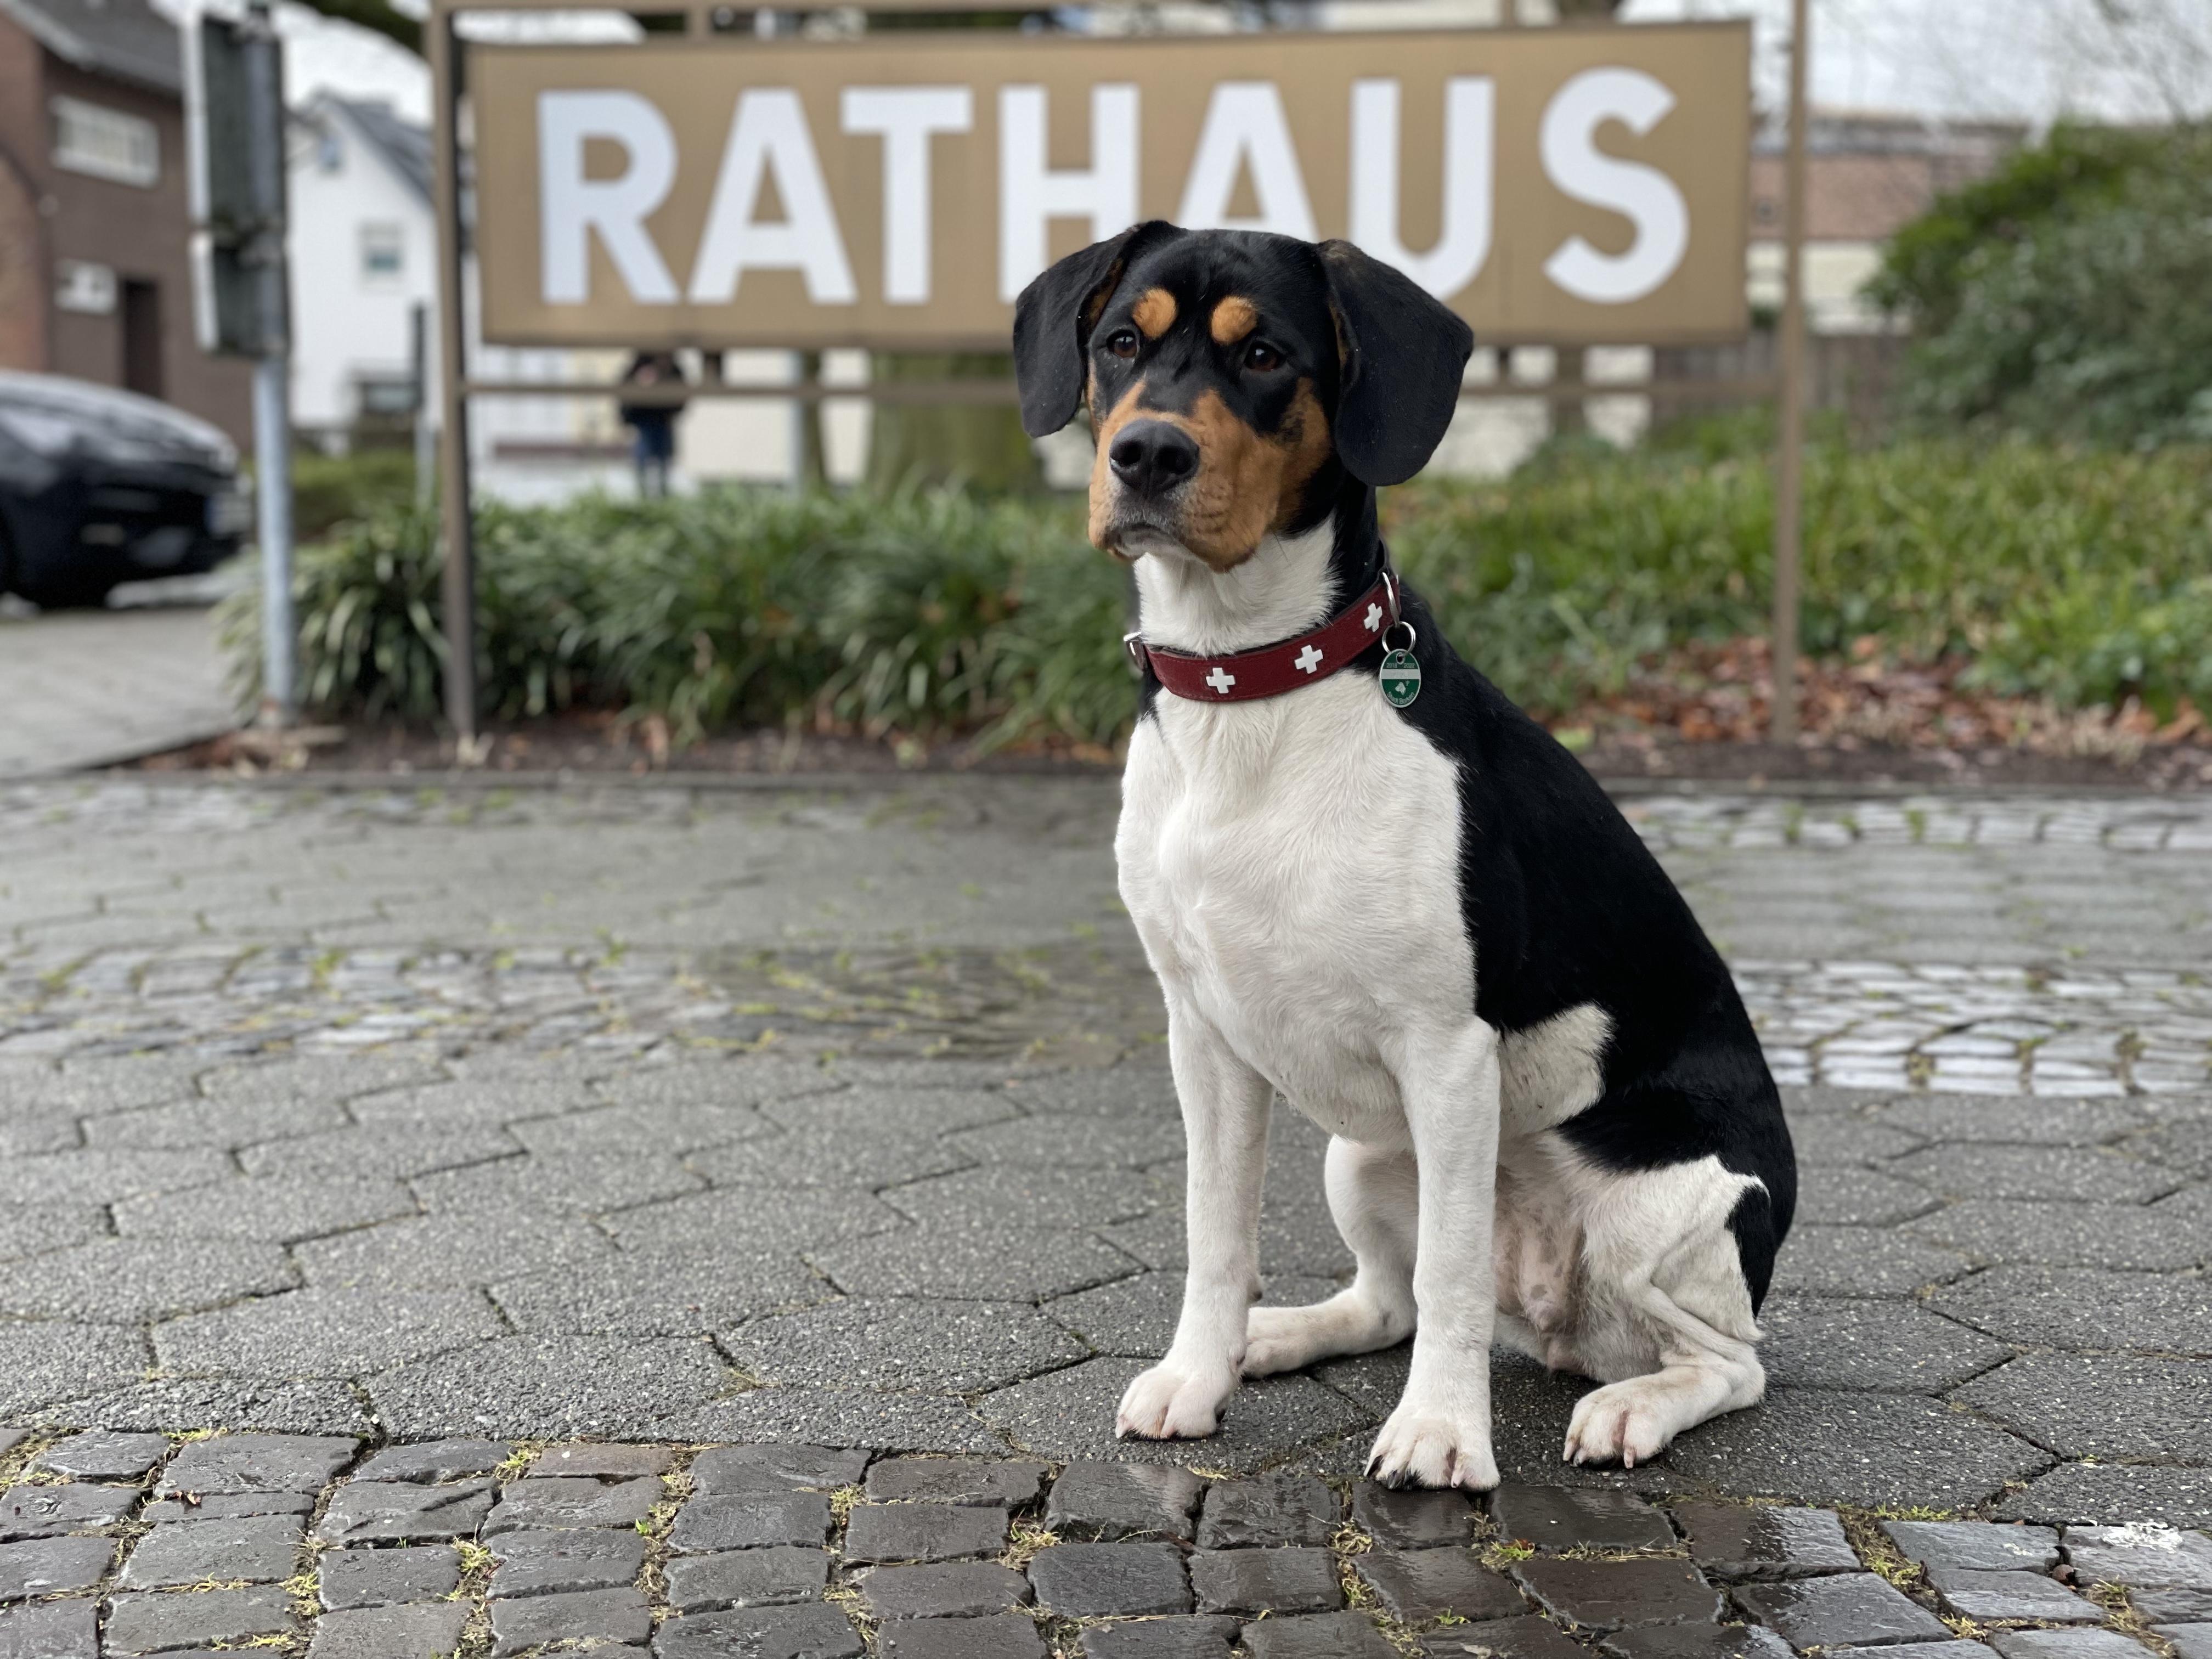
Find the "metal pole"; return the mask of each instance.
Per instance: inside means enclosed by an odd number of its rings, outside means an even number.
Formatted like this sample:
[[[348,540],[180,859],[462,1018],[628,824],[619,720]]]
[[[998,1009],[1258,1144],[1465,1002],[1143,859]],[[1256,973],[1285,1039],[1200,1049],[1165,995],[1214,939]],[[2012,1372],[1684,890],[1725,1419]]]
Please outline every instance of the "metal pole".
[[[1778,746],[1794,744],[1797,737],[1801,617],[1802,491],[1804,404],[1804,335],[1803,249],[1807,209],[1808,72],[1809,52],[1809,0],[1793,0],[1787,148],[1785,168],[1784,300],[1779,326],[1779,445],[1775,473],[1771,741]]]
[[[428,33],[434,92],[434,197],[437,221],[441,424],[440,434],[442,544],[441,595],[443,627],[447,649],[444,684],[446,712],[465,762],[474,757],[477,732],[477,704],[474,654],[476,632],[472,534],[466,412],[462,234],[458,120],[459,112],[459,46],[453,14],[441,4],[434,4]]]
[[[284,112],[281,53],[267,0],[253,0],[248,9],[249,43],[244,57],[251,137],[249,163],[257,221],[246,251],[258,289],[260,338],[252,381],[258,522],[262,581],[263,684],[260,719],[263,725],[288,726],[297,714],[289,399],[289,299],[285,240]]]
[[[434,501],[436,461],[435,428],[432,421],[429,383],[428,306],[419,301],[410,307],[410,362],[414,389],[411,436],[415,479],[415,501],[418,511],[427,511]]]

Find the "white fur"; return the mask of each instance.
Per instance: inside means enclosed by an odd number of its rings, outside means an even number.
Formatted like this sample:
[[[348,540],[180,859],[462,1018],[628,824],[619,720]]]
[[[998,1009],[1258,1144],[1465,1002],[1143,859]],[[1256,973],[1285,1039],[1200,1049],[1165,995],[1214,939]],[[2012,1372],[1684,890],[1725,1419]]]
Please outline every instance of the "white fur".
[[[1238,1379],[1415,1339],[1409,1383],[1374,1447],[1376,1474],[1431,1485],[1494,1486],[1487,1362],[1493,1334],[1610,1383],[1583,1401],[1566,1443],[1570,1457],[1649,1457],[1682,1427],[1759,1397],[1756,1334],[1726,1216],[1745,1180],[1706,1162],[1618,1179],[1592,1170],[1553,1130],[1598,1097],[1607,1018],[1587,1004],[1504,1042],[1474,1014],[1476,961],[1462,916],[1457,767],[1391,708],[1370,677],[1340,674],[1279,697],[1213,706],[1161,695],[1131,742],[1116,846],[1121,892],[1165,993],[1173,1066],[1188,1131],[1189,1265],[1182,1312],[1170,1352],[1126,1391],[1117,1430],[1151,1438],[1212,1433]],[[1244,650],[1305,631],[1342,600],[1328,584],[1330,528],[1268,541],[1249,562],[1220,574],[1171,545],[1149,544],[1136,568],[1147,641],[1206,655]],[[1257,1227],[1269,1108],[1275,1092],[1334,1134],[1326,1170],[1330,1207],[1358,1263],[1352,1285],[1312,1309],[1258,1309]]]

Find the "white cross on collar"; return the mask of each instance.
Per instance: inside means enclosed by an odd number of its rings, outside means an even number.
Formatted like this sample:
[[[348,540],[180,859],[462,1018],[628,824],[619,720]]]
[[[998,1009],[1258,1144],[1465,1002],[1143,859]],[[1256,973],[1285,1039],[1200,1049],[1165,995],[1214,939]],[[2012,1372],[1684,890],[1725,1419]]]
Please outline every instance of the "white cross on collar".
[[[1367,631],[1373,632],[1379,628],[1382,616],[1382,608],[1379,603],[1370,603],[1365,613],[1364,626]]]
[[[1323,659],[1323,653],[1311,643],[1308,643],[1298,655],[1293,659],[1293,665],[1309,675],[1315,674]]]
[[[1217,665],[1206,677],[1205,682],[1218,693],[1225,696],[1237,683],[1237,678]]]

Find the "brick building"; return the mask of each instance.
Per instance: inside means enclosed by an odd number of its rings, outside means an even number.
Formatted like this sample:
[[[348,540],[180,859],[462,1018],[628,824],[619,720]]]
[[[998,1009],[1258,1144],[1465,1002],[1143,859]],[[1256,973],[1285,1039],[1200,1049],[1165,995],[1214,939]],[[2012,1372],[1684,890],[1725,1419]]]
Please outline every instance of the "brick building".
[[[243,443],[250,435],[249,366],[201,353],[193,332],[180,35],[143,0],[0,0],[0,367],[60,374],[159,397],[216,423]]]

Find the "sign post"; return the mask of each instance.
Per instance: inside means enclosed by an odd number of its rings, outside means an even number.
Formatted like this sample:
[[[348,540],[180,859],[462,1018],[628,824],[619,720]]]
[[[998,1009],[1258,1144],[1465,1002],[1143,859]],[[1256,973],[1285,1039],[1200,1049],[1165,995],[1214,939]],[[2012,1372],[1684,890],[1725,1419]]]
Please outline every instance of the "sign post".
[[[1775,471],[1770,740],[1777,747],[1793,745],[1798,735],[1799,663],[1800,652],[1805,319],[1803,249],[1806,226],[1809,0],[1793,0],[1787,148],[1785,164],[1784,301],[1779,324],[1778,450]]]
[[[201,346],[211,353],[252,357],[258,533],[262,564],[263,723],[288,725],[296,714],[296,629],[294,615],[289,364],[289,336],[286,224],[285,120],[281,49],[267,0],[252,0],[242,21],[200,15],[185,34],[191,57],[186,78],[197,324]]]

